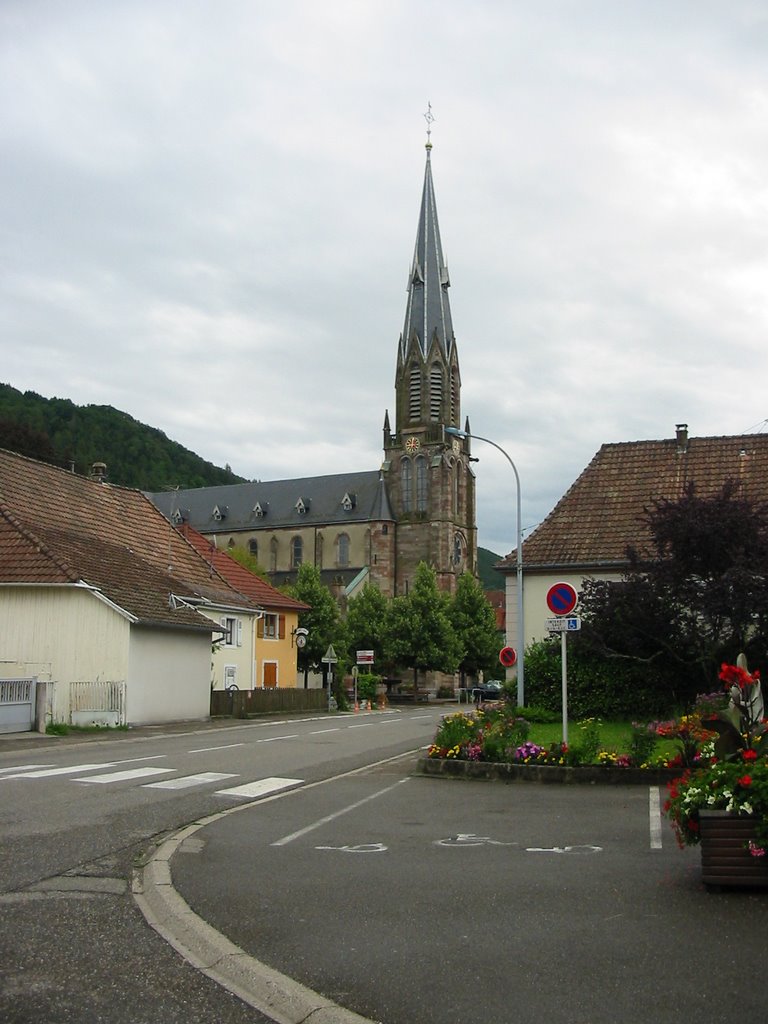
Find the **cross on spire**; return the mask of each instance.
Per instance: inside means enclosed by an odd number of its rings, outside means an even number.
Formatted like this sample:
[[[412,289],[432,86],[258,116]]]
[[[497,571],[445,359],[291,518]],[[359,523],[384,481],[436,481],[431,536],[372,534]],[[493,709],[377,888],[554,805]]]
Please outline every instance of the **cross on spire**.
[[[431,139],[431,127],[435,119],[431,109],[431,102],[428,102],[428,109],[423,116],[427,124],[427,141],[426,146],[427,150],[431,150],[432,146]]]

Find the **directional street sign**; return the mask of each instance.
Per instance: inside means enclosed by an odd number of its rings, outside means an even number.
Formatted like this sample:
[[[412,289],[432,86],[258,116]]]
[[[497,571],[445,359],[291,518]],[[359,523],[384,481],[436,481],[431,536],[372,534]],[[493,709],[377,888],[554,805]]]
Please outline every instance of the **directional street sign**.
[[[548,618],[546,621],[546,627],[551,632],[558,632],[562,633],[567,632],[576,631],[581,629],[581,619],[577,616],[568,617]]]
[[[362,650],[356,652],[356,658],[357,664],[373,664],[374,660],[374,650]]]

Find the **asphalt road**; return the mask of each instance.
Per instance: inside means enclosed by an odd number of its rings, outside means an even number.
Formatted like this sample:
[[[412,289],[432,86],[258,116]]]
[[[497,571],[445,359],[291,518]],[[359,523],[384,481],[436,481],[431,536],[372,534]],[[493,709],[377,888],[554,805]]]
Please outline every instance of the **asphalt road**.
[[[683,1012],[706,1024],[764,1016],[761,986],[744,983],[750,964],[761,964],[768,952],[768,894],[760,890],[708,894],[700,883],[698,850],[679,851],[658,812],[659,791],[645,786],[557,786],[425,778],[414,774],[415,751],[430,742],[441,708],[386,715],[348,716],[135,734],[94,742],[0,741],[0,1019],[17,1024],[183,1022],[346,1021],[345,1012],[388,1024],[547,1022],[669,1024]],[[137,899],[161,933],[148,925],[129,889],[133,884]],[[288,1003],[271,998],[285,978]],[[192,967],[169,941],[207,971]],[[306,993],[317,998],[317,1008],[307,1010]]]

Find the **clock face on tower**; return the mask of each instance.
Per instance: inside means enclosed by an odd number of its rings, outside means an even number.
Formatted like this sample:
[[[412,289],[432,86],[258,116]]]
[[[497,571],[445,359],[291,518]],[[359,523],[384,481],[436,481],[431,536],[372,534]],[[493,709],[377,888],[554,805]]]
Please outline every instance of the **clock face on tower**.
[[[420,441],[418,437],[411,436],[407,439],[405,443],[405,447],[406,451],[410,454],[414,453],[418,451],[420,447]]]

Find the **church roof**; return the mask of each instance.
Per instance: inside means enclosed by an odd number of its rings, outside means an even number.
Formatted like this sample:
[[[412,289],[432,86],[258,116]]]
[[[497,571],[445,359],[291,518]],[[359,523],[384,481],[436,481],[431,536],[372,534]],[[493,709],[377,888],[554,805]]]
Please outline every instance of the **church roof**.
[[[337,525],[394,519],[389,504],[380,470],[353,473],[327,475],[285,480],[215,486],[149,494],[149,498],[166,517],[178,522],[186,522],[204,534],[261,529]]]
[[[620,568],[627,564],[626,550],[629,545],[642,549],[649,539],[644,513],[654,500],[678,500],[688,484],[693,483],[700,497],[714,496],[729,480],[738,483],[741,495],[754,502],[768,502],[768,434],[756,434],[688,438],[687,426],[680,424],[675,438],[667,439],[604,444],[552,511],[523,545],[524,570]],[[515,568],[515,557],[513,552],[498,567],[511,573]]]
[[[400,343],[400,359],[404,359],[414,334],[418,339],[422,354],[425,358],[435,335],[447,361],[454,345],[454,336],[448,295],[449,279],[448,270],[443,256],[431,168],[431,143],[427,142],[426,166],[417,235],[408,284],[408,296],[404,328]]]

